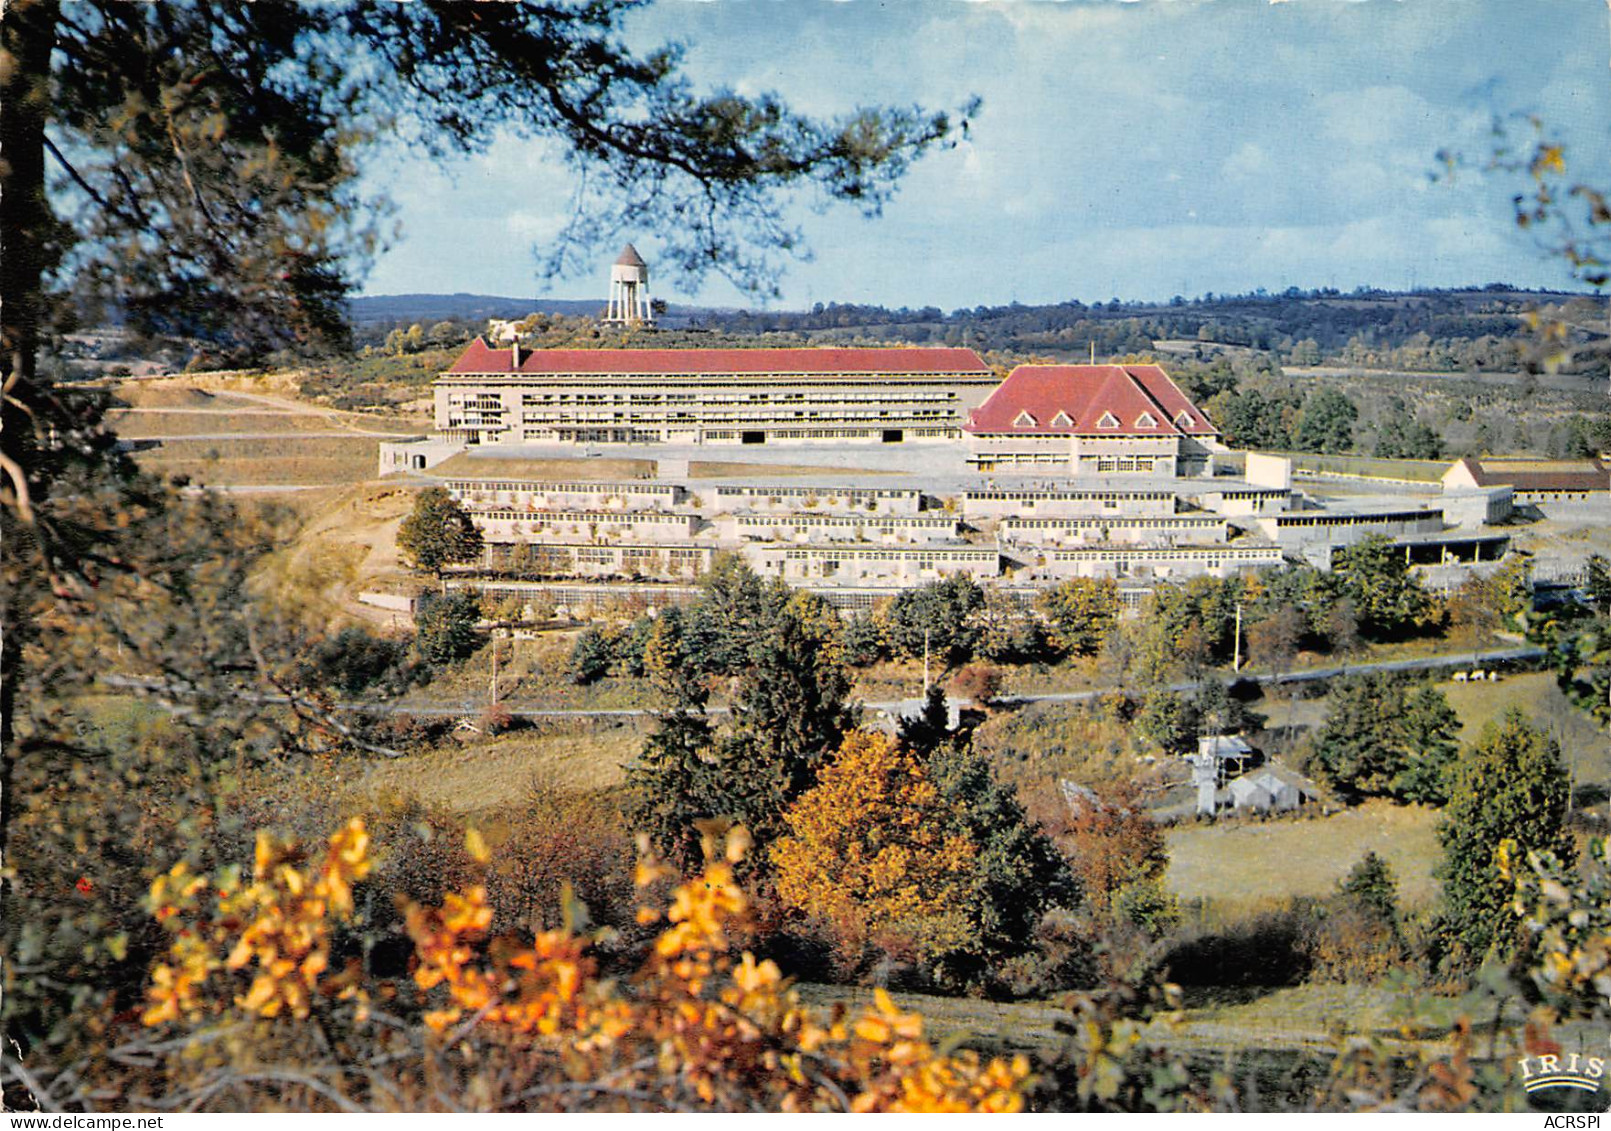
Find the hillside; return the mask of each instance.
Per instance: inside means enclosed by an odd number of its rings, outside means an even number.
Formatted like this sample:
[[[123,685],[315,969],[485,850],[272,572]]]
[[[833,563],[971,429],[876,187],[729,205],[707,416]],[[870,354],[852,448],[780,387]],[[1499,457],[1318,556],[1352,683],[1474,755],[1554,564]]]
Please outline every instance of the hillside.
[[[1328,360],[1355,367],[1452,372],[1513,369],[1529,360],[1525,348],[1532,332],[1524,319],[1530,310],[1579,305],[1591,320],[1603,321],[1604,297],[1579,293],[1518,290],[1499,283],[1477,288],[1396,292],[1362,289],[1346,294],[1330,289],[1171,299],[1166,302],[1066,303],[964,308],[947,314],[934,307],[916,309],[821,303],[808,312],[750,311],[704,315],[695,324],[732,333],[793,332],[824,340],[861,336],[1039,354],[1062,360],[1084,360],[1093,347],[1101,358],[1153,351],[1203,358],[1248,351],[1275,351],[1283,362],[1312,366]],[[1566,369],[1604,367],[1604,362],[1577,362]]]
[[[440,321],[484,321],[491,318],[514,319],[536,312],[574,317],[597,317],[606,303],[603,298],[589,299],[526,298],[460,293],[452,294],[411,294],[360,296],[347,300],[349,316],[355,328],[395,324],[428,323]],[[704,307],[669,304],[666,317],[676,322],[699,316],[715,316],[720,312]]]

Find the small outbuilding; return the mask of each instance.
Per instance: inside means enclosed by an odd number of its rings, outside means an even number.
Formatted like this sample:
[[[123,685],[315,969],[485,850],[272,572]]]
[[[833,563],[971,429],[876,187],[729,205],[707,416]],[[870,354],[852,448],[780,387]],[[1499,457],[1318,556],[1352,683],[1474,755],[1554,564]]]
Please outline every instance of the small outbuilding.
[[[1221,793],[1221,804],[1239,812],[1285,812],[1295,810],[1306,804],[1321,800],[1320,790],[1312,781],[1290,769],[1275,763],[1268,763],[1256,769],[1231,780]]]
[[[1254,757],[1255,751],[1241,735],[1212,735],[1198,737],[1198,757],[1212,758],[1222,765],[1226,763],[1235,763],[1239,771],[1246,761]]]

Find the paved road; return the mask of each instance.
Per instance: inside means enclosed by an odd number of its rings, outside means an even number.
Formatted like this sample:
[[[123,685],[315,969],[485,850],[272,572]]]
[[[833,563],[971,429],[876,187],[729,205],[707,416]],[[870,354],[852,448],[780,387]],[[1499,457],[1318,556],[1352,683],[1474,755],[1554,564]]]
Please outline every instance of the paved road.
[[[1495,664],[1539,659],[1546,655],[1541,648],[1526,646],[1522,647],[1311,669],[1292,673],[1245,675],[1237,678],[1262,685],[1305,683],[1370,672],[1487,668]],[[487,704],[481,700],[420,704],[344,701],[335,705],[338,711],[428,717],[459,717],[479,714]],[[578,709],[523,707],[517,701],[505,700],[502,705],[512,717],[539,719],[636,718],[655,715],[653,710],[640,708]],[[1001,706],[1020,706],[1042,702],[1085,702],[1120,690],[1110,686],[1082,691],[1047,693],[1004,697],[998,701]],[[101,681],[109,686],[150,691],[162,689],[152,681],[128,677],[108,676]],[[286,703],[286,696],[245,693],[244,698],[267,704]],[[866,701],[862,706],[875,711],[892,711],[900,701]],[[1194,681],[1184,681],[1170,685],[1170,691],[1186,691],[1199,685]],[[727,708],[711,707],[709,714],[727,714]]]
[[[1321,681],[1347,675],[1376,672],[1451,669],[1486,669],[1495,664],[1539,659],[1545,656],[1544,650],[1530,646],[1509,649],[1459,653],[1449,655],[1326,667],[1288,673],[1240,675],[1234,678],[1262,685],[1280,685]],[[1006,697],[999,701],[1005,706],[1037,702],[1072,702],[1087,701],[1118,690],[1115,686],[1087,691]],[[1189,690],[1199,685],[1191,680],[1169,685],[1172,691]]]

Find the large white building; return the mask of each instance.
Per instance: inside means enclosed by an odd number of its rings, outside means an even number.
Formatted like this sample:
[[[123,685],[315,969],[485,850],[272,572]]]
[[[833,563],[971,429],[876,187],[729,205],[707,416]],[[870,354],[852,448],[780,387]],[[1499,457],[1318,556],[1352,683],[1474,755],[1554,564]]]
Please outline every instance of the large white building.
[[[435,425],[440,436],[470,445],[541,443],[648,443],[729,444],[942,441],[957,439],[966,416],[993,390],[999,378],[972,350],[943,348],[644,349],[548,350],[494,349],[478,338],[435,384]]]

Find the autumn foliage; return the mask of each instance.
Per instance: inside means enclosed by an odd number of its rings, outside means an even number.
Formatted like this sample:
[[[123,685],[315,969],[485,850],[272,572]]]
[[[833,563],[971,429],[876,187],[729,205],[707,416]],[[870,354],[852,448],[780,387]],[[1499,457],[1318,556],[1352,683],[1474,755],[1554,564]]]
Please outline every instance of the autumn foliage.
[[[1093,909],[1106,913],[1122,893],[1138,885],[1160,883],[1169,861],[1161,829],[1142,806],[1134,792],[1114,786],[1107,799],[1090,795],[1053,825],[1054,834]]]
[[[329,975],[332,922],[352,917],[352,884],[370,873],[369,839],[362,822],[355,819],[330,838],[324,859],[315,866],[303,866],[295,847],[263,833],[258,837],[251,883],[243,883],[234,867],[214,879],[193,875],[183,861],[155,880],[148,895],[151,913],[172,935],[168,960],[153,967],[144,1022],[148,1026],[181,1019],[194,1022],[233,1008],[263,1017],[308,1017],[314,995],[361,998],[354,967]],[[218,981],[246,982],[241,994],[220,995]]]
[[[1030,1072],[1026,1057],[983,1060],[970,1051],[938,1052],[925,1038],[922,1016],[904,1012],[882,991],[856,1016],[807,1008],[774,963],[738,949],[750,929],[748,895],[733,882],[733,867],[747,850],[748,835],[734,829],[720,850],[709,836],[704,874],[675,886],[669,908],[642,907],[639,922],[661,927],[640,969],[628,979],[602,977],[593,939],[571,925],[525,937],[488,938],[493,913],[481,884],[448,894],[439,906],[406,908],[407,932],[413,944],[412,990],[364,976],[356,962],[332,972],[332,930],[355,912],[351,887],[370,871],[368,835],[356,819],[331,838],[321,858],[305,860],[292,845],[261,837],[250,883],[229,872],[206,879],[179,865],[153,883],[150,909],[171,934],[170,954],[151,971],[147,1027],[249,1020],[283,1026],[324,1025],[325,1010],[346,1009],[358,1030],[370,1025],[395,1045],[400,1030],[412,1031],[425,1054],[449,1054],[471,1073],[451,1102],[482,1107],[662,1110],[1012,1111],[1022,1109]],[[441,1080],[394,1081],[367,1095],[398,1097],[441,1088]],[[642,890],[669,878],[666,866],[646,854],[635,876]],[[353,1099],[309,1076],[316,1091],[352,1111]],[[470,833],[466,848],[484,865],[490,855],[478,834]],[[398,1017],[411,995],[417,1002],[416,1023]],[[408,1071],[390,1057],[392,1074]]]
[[[826,928],[842,958],[854,961],[868,945],[914,958],[930,958],[960,947],[969,939],[968,903],[976,846],[959,826],[961,808],[945,800],[916,755],[882,735],[853,731],[812,788],[786,813],[787,833],[770,847],[780,898]]]

